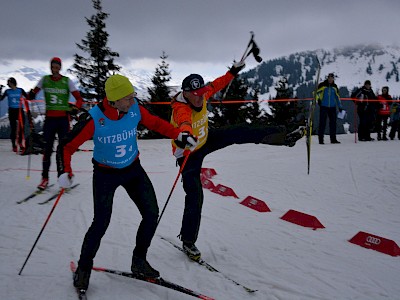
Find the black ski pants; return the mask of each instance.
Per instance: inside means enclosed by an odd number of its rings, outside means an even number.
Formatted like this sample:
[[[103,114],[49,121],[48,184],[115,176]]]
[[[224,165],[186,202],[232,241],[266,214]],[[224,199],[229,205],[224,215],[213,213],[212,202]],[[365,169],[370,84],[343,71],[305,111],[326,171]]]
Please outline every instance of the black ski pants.
[[[376,123],[376,128],[378,135],[382,135],[382,137],[386,137],[387,135],[388,122],[389,116],[385,115],[379,115],[378,113]]]
[[[396,120],[396,121],[391,122],[391,129],[389,135],[390,138],[392,139],[396,138],[395,137],[397,131],[398,136],[398,139],[400,139],[400,120]]]
[[[200,178],[202,164],[205,156],[215,151],[234,144],[259,143],[274,145],[284,145],[286,134],[286,128],[283,126],[257,126],[246,124],[242,124],[232,126],[209,130],[207,142],[198,150],[190,154],[182,173],[183,188],[186,194],[185,199],[185,205],[180,234],[182,241],[188,243],[195,243],[198,237],[201,219],[201,214],[204,197],[202,186]],[[178,159],[178,164],[181,166],[184,160],[184,157]]]
[[[10,134],[10,139],[12,143],[13,149],[16,145],[17,129],[17,123],[18,125],[18,133],[19,131],[18,138],[18,142],[21,147],[22,145],[22,137],[24,132],[25,116],[24,111],[20,108],[9,108],[8,111],[8,115],[10,126],[11,131]],[[22,124],[19,124],[19,115],[21,112]]]
[[[85,236],[82,246],[79,262],[80,268],[87,270],[91,269],[93,265],[93,260],[100,246],[101,240],[105,233],[109,225],[111,219],[114,195],[117,188],[121,186],[125,189],[129,196],[136,205],[142,217],[136,236],[136,246],[132,253],[145,259],[157,226],[158,215],[159,211],[155,192],[152,184],[147,174],[142,167],[138,158],[131,165],[123,169],[112,169],[100,167],[95,164],[93,176],[93,192],[94,214],[92,223]]]
[[[374,124],[375,120],[375,113],[371,105],[364,106],[360,105],[357,105],[357,111],[359,119],[358,135],[358,139],[361,140],[370,140],[371,138],[371,130]]]
[[[69,121],[69,116],[65,116],[61,117],[46,117],[44,124],[43,131],[43,137],[45,144],[42,165],[42,178],[49,178],[49,171],[51,163],[51,156],[53,152],[53,147],[55,140],[57,134],[59,141],[66,136],[69,131],[70,126]]]
[[[329,126],[330,138],[331,142],[336,140],[336,107],[329,107],[321,106],[320,109],[320,116],[318,133],[319,139],[320,142],[324,140],[324,136],[326,125],[327,118],[329,118]]]

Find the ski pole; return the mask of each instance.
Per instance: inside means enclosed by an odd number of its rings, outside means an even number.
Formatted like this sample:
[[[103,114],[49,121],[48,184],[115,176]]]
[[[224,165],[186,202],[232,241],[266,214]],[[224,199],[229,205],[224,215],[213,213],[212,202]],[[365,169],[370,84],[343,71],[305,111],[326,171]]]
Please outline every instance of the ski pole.
[[[180,168],[177,176],[170,192],[167,198],[167,200],[159,217],[157,223],[157,227],[163,215],[167,205],[172,195],[173,191],[174,190],[178,180],[184,168],[189,157],[190,153],[186,155],[185,154],[185,158]]]
[[[253,31],[250,32],[251,36],[251,37],[246,49],[243,54],[240,61],[243,62],[244,62],[245,59],[250,55],[251,51],[250,51],[253,43],[254,33]]]
[[[254,36],[254,34],[252,31],[250,32],[251,36],[250,40],[240,60],[240,62],[244,62],[246,58],[250,55],[251,51],[251,48]],[[225,90],[225,92],[222,97],[222,100],[225,99],[227,93],[231,85],[233,80],[231,80]]]
[[[241,62],[243,63],[250,54],[253,54],[254,57],[257,62],[259,63],[263,60],[262,59],[259,55],[260,50],[254,40],[254,32],[252,31],[250,31],[251,37],[249,42],[239,62]],[[223,95],[221,101],[225,98],[230,87],[232,83],[233,79],[232,79],[227,86]]]
[[[64,188],[62,188],[59,193],[57,198],[42,228],[33,245],[25,261],[18,274],[20,276],[24,268],[34,249],[46,226],[52,214],[60,199],[64,192]]]
[[[25,147],[26,147],[25,151],[28,151],[28,163],[26,180],[29,180],[30,178],[31,160],[31,156],[33,145],[32,146],[33,140],[32,134],[33,130],[33,124],[32,117],[30,113],[29,101],[25,98],[23,98],[24,100],[25,109],[30,131],[29,136],[28,143],[29,143],[27,148],[25,143]]]
[[[358,123],[357,116],[358,106],[358,102],[354,101],[354,139],[356,144],[357,142],[357,129],[358,131],[357,124]]]

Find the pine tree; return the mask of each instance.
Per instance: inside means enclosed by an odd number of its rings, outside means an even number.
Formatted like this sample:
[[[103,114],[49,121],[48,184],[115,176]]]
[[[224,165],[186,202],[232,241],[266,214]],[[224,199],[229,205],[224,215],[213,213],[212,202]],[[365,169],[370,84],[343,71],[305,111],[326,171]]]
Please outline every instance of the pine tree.
[[[162,102],[170,102],[171,99],[170,94],[171,89],[167,84],[171,79],[169,65],[166,61],[168,57],[164,51],[160,57],[161,63],[156,67],[154,75],[151,80],[153,86],[148,88],[147,89],[150,96],[149,100],[153,103]],[[170,105],[160,104],[155,104],[151,106],[151,110],[153,113],[166,120],[170,120],[171,110]]]
[[[279,101],[275,102],[271,102],[269,105],[273,116],[272,121],[275,125],[286,125],[290,119],[290,115],[289,111],[291,105],[289,101]],[[288,82],[286,77],[282,77],[278,82],[277,87],[276,85],[275,89],[277,93],[275,100],[288,99],[292,98],[293,92],[289,87]]]
[[[167,84],[171,79],[169,68],[169,64],[165,61],[168,57],[164,51],[160,57],[161,63],[156,67],[154,75],[151,80],[153,86],[148,88],[147,89],[150,97],[149,98],[150,103],[165,102],[170,102],[171,100],[170,93],[171,89]],[[154,114],[165,120],[169,121],[171,114],[171,108],[169,104],[152,104],[150,105],[146,105],[146,108]],[[145,138],[163,138],[163,136],[156,132],[152,131],[148,131],[142,136]],[[140,131],[143,128],[139,127]]]
[[[283,125],[291,129],[296,126],[303,121],[299,119],[304,119],[304,104],[300,103],[297,101],[278,101],[276,102],[271,102],[269,105],[273,116],[271,122],[275,125]],[[291,99],[293,96],[293,91],[289,86],[286,77],[282,77],[275,88],[277,93],[275,100],[283,99]]]
[[[255,102],[251,102],[247,104],[246,103],[246,108],[245,112],[246,122],[253,124],[263,125],[268,124],[269,120],[269,116],[261,107],[258,101],[259,99],[260,90],[258,86],[255,89],[250,92],[250,98]]]
[[[245,80],[239,77],[235,77],[228,88],[227,93],[225,88],[221,92],[222,96],[226,93],[225,97],[222,101],[218,108],[220,116],[221,123],[219,125],[215,122],[214,126],[219,127],[226,125],[230,125],[242,123],[246,121],[246,115],[245,111],[246,107],[241,101],[246,98],[248,86],[246,84]],[[228,103],[224,104],[224,101],[232,101],[232,103]]]
[[[78,54],[74,54],[75,62],[69,71],[73,74],[77,76],[81,89],[81,95],[89,101],[94,100],[100,101],[104,99],[105,95],[104,87],[106,79],[111,75],[122,68],[114,63],[114,58],[119,57],[119,53],[111,51],[111,50],[107,45],[109,35],[105,30],[106,26],[105,21],[108,18],[109,14],[102,11],[101,0],[92,0],[94,9],[96,10],[96,14],[92,15],[90,19],[85,18],[91,30],[86,35],[86,39],[82,39],[80,44],[76,43],[77,47],[82,51],[88,53],[90,57],[84,57]]]
[[[209,127],[212,128],[218,128],[224,125],[225,121],[225,119],[223,113],[223,109],[225,105],[223,104],[221,100],[219,100],[215,99],[212,95],[207,101],[207,109],[209,112]],[[211,102],[215,102],[218,101],[220,102],[217,104],[211,104]]]
[[[265,124],[268,120],[268,116],[258,103],[258,96],[260,93],[260,87],[258,86],[248,95],[248,83],[246,79],[240,76],[233,79],[226,93],[226,88],[217,94],[215,98],[208,100],[217,101],[225,95],[225,99],[219,100],[220,103],[213,105],[209,111],[211,111],[209,118],[210,127],[217,128],[227,125],[240,124],[240,123],[259,124]],[[252,100],[256,101],[242,103],[244,99],[245,101],[249,95]],[[231,101],[230,104],[226,102]]]

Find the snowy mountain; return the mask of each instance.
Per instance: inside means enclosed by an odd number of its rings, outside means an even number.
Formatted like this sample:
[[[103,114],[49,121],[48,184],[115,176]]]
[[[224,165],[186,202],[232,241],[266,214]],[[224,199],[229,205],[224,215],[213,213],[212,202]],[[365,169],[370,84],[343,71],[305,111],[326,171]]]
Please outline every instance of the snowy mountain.
[[[321,66],[321,80],[324,80],[328,74],[332,72],[337,75],[336,84],[340,87],[345,87],[349,93],[356,87],[362,86],[365,80],[369,79],[372,83],[372,89],[378,94],[383,86],[389,86],[389,91],[392,96],[397,97],[400,95],[399,73],[400,65],[400,47],[394,46],[366,45],[355,46],[328,50],[321,49],[317,50],[295,53],[288,56],[269,60],[264,62],[252,70],[246,72],[241,75],[248,79],[253,89],[257,87],[261,90],[261,95],[260,99],[267,99],[274,98],[276,94],[275,86],[282,77],[286,77],[290,88],[294,91],[293,97],[310,97],[316,75],[317,65],[316,56],[320,60]],[[341,97],[349,97],[349,95],[342,93]]]
[[[45,69],[36,69],[25,66],[24,66],[14,71],[10,71],[0,74],[0,84],[4,85],[3,91],[9,87],[6,86],[8,78],[12,77],[16,78],[19,87],[23,88],[27,93],[30,89],[34,88],[41,78],[43,76],[49,74],[49,70]],[[144,99],[148,98],[147,91],[147,87],[151,86],[151,78],[153,75],[152,73],[144,70],[132,70],[122,69],[121,73],[129,78],[133,84],[137,93],[139,98]],[[0,117],[4,115],[7,111],[7,101],[2,101],[0,104]],[[68,76],[73,80],[77,87],[79,86],[78,81],[72,75],[67,72],[62,72],[62,74]],[[38,99],[42,99],[44,94],[40,91],[36,98]],[[71,97],[71,101],[75,101],[73,97]]]
[[[0,74],[0,84],[6,85],[8,78],[12,77],[16,78],[19,87],[23,88],[27,91],[35,87],[35,86],[41,78],[43,76],[49,74],[49,70],[45,69],[36,69],[25,66],[22,67],[14,71],[10,71]],[[147,92],[147,87],[151,85],[151,78],[153,75],[152,73],[144,70],[130,70],[122,69],[120,73],[131,79],[139,96],[146,96]],[[78,85],[76,78],[67,72],[62,72],[63,75],[68,76]],[[8,88],[7,86],[2,89]]]
[[[259,88],[261,92],[259,99],[270,99],[276,96],[275,86],[282,77],[286,77],[290,88],[294,91],[294,97],[310,97],[316,74],[317,64],[314,56],[319,57],[322,67],[321,76],[323,80],[327,74],[333,72],[339,77],[335,80],[339,87],[344,87],[350,92],[355,87],[361,86],[366,79],[371,80],[374,91],[379,92],[383,85],[389,86],[391,95],[397,98],[400,94],[399,74],[400,64],[400,47],[396,46],[363,45],[327,50],[321,49],[303,52],[298,52],[287,56],[266,60],[255,68],[241,74],[250,81],[251,89]],[[49,72],[47,68],[32,68],[23,64],[20,68],[0,74],[0,84],[6,85],[8,77],[16,77],[19,86],[28,91],[35,86],[41,77]],[[151,78],[154,74],[154,71],[123,69],[120,72],[130,78],[135,87],[139,98],[148,99],[147,87],[151,86]],[[2,102],[0,108],[0,116],[6,112],[6,104]],[[179,85],[172,75],[171,85],[175,86]],[[344,93],[341,97],[349,97]]]

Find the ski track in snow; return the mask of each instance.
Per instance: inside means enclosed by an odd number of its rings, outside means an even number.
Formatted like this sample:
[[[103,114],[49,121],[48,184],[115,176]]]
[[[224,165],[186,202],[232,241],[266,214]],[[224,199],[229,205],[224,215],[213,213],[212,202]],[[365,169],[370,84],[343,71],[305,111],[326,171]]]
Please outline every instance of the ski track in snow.
[[[293,148],[262,145],[235,145],[211,154],[205,158],[203,166],[216,169],[217,173],[211,180],[214,184],[222,184],[233,188],[239,199],[221,196],[205,189],[202,224],[197,244],[207,262],[234,280],[259,291],[251,295],[218,273],[213,273],[192,262],[183,254],[161,239],[160,235],[177,242],[183,210],[184,196],[181,181],[177,184],[157,230],[148,254],[149,263],[161,272],[164,278],[217,299],[250,299],[255,300],[300,299],[396,299],[400,293],[400,258],[365,249],[348,242],[358,231],[364,231],[400,242],[400,203],[398,199],[400,192],[400,141],[354,143],[354,135],[338,135],[341,145],[318,145],[313,138],[310,175],[307,175],[306,149],[304,139]],[[14,300],[29,299],[77,299],[72,283],[69,260],[78,260],[82,241],[93,217],[92,198],[91,152],[77,152],[71,159],[76,181],[81,186],[62,196],[21,276],[18,273],[49,213],[55,201],[42,205],[37,205],[59,189],[56,185],[48,192],[19,205],[15,203],[31,193],[39,182],[42,156],[32,155],[31,180],[26,180],[27,156],[18,156],[11,152],[9,140],[0,140],[0,183],[1,189],[0,212],[0,294],[2,299]],[[137,209],[122,188],[116,191],[111,222],[95,260],[96,266],[129,271],[136,232],[141,219]],[[168,299],[179,300],[195,298],[165,288],[109,274],[93,272],[88,293],[88,299]],[[139,140],[140,160],[153,183],[161,212],[178,172],[168,140]],[[316,216],[326,228],[313,230],[280,220],[290,208]],[[272,212],[259,213],[238,203],[249,195],[264,201]],[[54,154],[50,182],[56,183]],[[88,142],[81,148],[90,149],[93,143]]]

